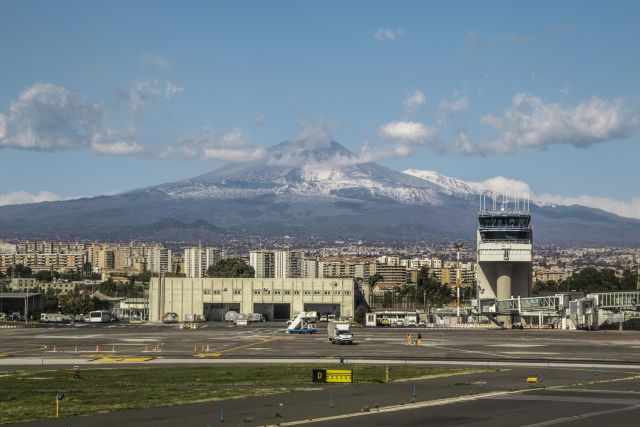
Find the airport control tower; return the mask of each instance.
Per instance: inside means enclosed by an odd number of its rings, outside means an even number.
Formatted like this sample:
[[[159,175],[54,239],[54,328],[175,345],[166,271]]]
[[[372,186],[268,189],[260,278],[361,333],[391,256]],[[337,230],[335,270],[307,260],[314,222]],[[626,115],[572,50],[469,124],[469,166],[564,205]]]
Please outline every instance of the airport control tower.
[[[481,195],[477,234],[477,276],[479,297],[481,300],[490,299],[504,300],[513,297],[528,297],[530,293],[532,280],[532,233],[529,198],[505,194],[486,193]]]

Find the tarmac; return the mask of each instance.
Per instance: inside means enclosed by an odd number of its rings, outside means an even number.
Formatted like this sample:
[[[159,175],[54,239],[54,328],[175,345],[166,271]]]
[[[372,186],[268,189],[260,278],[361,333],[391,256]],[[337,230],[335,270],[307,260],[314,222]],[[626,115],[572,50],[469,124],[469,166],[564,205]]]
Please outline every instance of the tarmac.
[[[111,324],[82,324],[33,328],[0,330],[0,366],[30,360],[28,364],[54,364],[66,360],[87,363],[103,356],[126,357],[144,357],[154,361],[180,360],[191,361],[221,359],[268,359],[341,358],[366,360],[383,359],[414,361],[454,361],[488,363],[567,363],[640,364],[640,331],[571,331],[535,329],[521,330],[470,329],[454,330],[367,328],[354,328],[355,343],[351,345],[333,345],[328,342],[325,328],[313,335],[287,335],[284,324],[258,324],[247,327],[236,327],[221,323],[208,323],[198,330],[180,330],[177,325],[132,325],[115,323]],[[407,345],[408,334],[423,337],[418,345]]]
[[[635,426],[640,412],[640,375],[632,373],[605,370],[533,369],[518,368],[444,378],[384,384],[369,384],[313,386],[284,394],[258,398],[246,398],[159,408],[121,411],[112,413],[17,424],[24,427],[51,427],[172,426],[190,427],[221,426],[284,426],[305,425],[330,426],[450,426],[455,425],[478,426],[519,426],[536,427],[547,426],[598,425]],[[527,377],[537,375],[540,383],[527,384]]]
[[[77,364],[86,366],[162,364],[168,366],[180,364],[308,363],[320,366],[342,360],[346,363],[410,364],[492,367],[491,371],[461,376],[387,384],[314,385],[281,395],[127,411],[20,424],[24,426],[194,426],[242,425],[395,426],[456,425],[481,426],[543,426],[636,425],[640,412],[640,331],[489,330],[355,329],[355,345],[330,345],[324,329],[315,335],[286,335],[284,324],[260,324],[242,328],[212,322],[197,330],[181,330],[175,325],[129,325],[117,324],[56,326],[0,331],[0,367],[6,369]],[[421,345],[407,344],[407,334],[422,336]],[[541,380],[533,385],[526,382],[528,376],[536,376]]]

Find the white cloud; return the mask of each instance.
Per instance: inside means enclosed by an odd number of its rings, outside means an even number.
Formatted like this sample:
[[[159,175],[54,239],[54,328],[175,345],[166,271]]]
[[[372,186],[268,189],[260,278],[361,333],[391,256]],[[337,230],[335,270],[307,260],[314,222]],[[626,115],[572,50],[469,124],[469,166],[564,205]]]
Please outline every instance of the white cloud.
[[[381,126],[379,130],[380,135],[388,139],[396,142],[421,144],[435,136],[435,130],[421,123],[412,121],[393,121]]]
[[[124,156],[135,155],[143,153],[145,149],[143,145],[136,143],[135,132],[119,132],[111,129],[107,129],[102,132],[95,134],[91,142],[91,149],[95,152],[103,155]]]
[[[195,159],[214,159],[233,162],[238,161],[260,160],[266,156],[266,151],[264,147],[249,143],[244,134],[240,129],[234,129],[224,132],[218,132],[204,131],[200,136],[184,138],[177,143],[166,147],[157,157],[168,159],[172,158]]]
[[[2,114],[0,114],[0,145],[3,138],[4,139],[6,135],[7,130],[6,129],[6,117]]]
[[[535,204],[543,206],[555,205],[560,206],[567,206],[576,205],[598,209],[624,217],[640,219],[640,197],[634,197],[627,201],[611,198],[585,195],[575,196],[569,196],[547,193],[534,193],[529,184],[524,181],[508,177],[498,176],[479,181],[467,181],[442,175],[435,171],[426,170],[408,169],[404,173],[432,182],[454,192],[461,192],[479,194],[486,191],[501,194],[518,194],[523,196],[528,195]]]
[[[204,157],[207,159],[215,159],[232,162],[245,161],[251,161],[263,159],[266,154],[265,148],[259,147],[225,148],[210,147],[211,148],[204,148]]]
[[[63,200],[61,196],[51,192],[45,191],[34,193],[23,191],[15,191],[17,192],[0,193],[0,206],[24,204]]]
[[[381,41],[395,41],[403,37],[405,33],[404,29],[400,28],[393,29],[391,28],[379,28],[374,34],[374,38]]]
[[[143,153],[144,147],[137,143],[133,142],[117,141],[119,142],[104,143],[96,142],[92,143],[92,148],[96,153],[109,155],[120,156],[126,156]]]
[[[525,194],[530,194],[531,192],[530,186],[526,182],[519,180],[501,176],[497,176],[482,181],[469,183],[482,191],[487,191],[496,193]]]
[[[565,144],[584,148],[595,144],[628,137],[640,131],[640,114],[627,110],[621,100],[610,101],[595,97],[573,107],[564,107],[559,104],[545,102],[540,98],[525,94],[516,94],[512,100],[512,104],[500,118],[490,115],[484,117],[483,122],[501,131],[497,139],[489,143],[477,146],[480,153],[508,153],[530,148],[544,149],[549,146]]]
[[[103,116],[103,108],[98,104],[93,104],[85,101],[79,96],[62,87],[51,84],[38,83],[21,93],[17,100],[11,104],[6,115],[3,115],[3,138],[0,138],[0,148],[11,148],[28,150],[53,151],[86,147],[96,132],[100,129]]]
[[[439,110],[444,113],[457,113],[469,110],[470,102],[467,96],[458,95],[454,95],[453,97],[446,99],[441,102],[439,106]]]
[[[640,219],[640,197],[635,197],[627,201],[609,198],[585,195],[577,196],[564,196],[544,193],[535,196],[536,202],[547,205],[561,205],[565,206],[578,205],[590,207],[599,209],[625,217]]]
[[[415,112],[418,108],[426,103],[426,98],[423,92],[417,89],[413,94],[408,97],[404,102],[405,109],[409,112]]]
[[[160,99],[171,100],[185,90],[173,82],[169,81],[156,80],[136,81],[130,88],[121,94],[127,103],[131,111],[135,112],[139,112],[147,105]]]

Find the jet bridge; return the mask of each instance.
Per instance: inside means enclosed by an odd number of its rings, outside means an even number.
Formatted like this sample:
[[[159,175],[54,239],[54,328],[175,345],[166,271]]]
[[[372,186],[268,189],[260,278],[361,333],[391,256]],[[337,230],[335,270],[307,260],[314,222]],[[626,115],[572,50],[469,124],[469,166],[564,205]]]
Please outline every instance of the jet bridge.
[[[619,292],[611,292],[595,293],[584,296],[577,296],[569,294],[558,294],[547,296],[519,298],[512,298],[500,300],[481,300],[479,314],[495,320],[500,316],[510,316],[514,325],[531,325],[559,327],[566,329],[584,328],[588,329],[597,328],[604,323],[611,320],[611,313],[640,312],[640,291],[623,291]]]

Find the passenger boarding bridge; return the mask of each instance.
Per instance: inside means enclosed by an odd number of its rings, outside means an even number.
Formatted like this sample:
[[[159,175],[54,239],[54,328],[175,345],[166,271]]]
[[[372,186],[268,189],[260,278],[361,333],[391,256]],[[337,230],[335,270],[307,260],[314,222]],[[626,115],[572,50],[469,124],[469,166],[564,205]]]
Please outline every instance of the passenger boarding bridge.
[[[518,297],[500,300],[480,300],[479,311],[476,301],[472,306],[472,312],[477,315],[483,315],[494,321],[499,317],[510,316],[514,325],[542,326],[551,325],[565,329],[574,329],[578,328],[591,329],[596,329],[605,322],[620,323],[625,312],[631,312],[633,317],[640,317],[640,291],[623,291],[617,292],[594,293],[579,297],[569,294],[558,294],[547,296],[522,298]],[[615,321],[611,322],[612,317]]]

